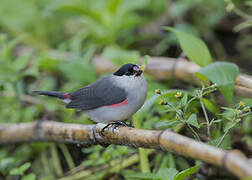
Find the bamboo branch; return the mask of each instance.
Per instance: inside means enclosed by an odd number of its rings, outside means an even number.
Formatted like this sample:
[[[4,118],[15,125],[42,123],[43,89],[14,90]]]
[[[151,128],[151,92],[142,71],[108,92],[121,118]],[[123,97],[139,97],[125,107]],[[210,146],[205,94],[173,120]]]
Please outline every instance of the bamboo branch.
[[[36,141],[52,141],[60,143],[71,143],[88,145],[99,144],[110,144],[123,145],[135,147],[154,148],[168,151],[172,151],[179,154],[204,161],[211,164],[225,168],[240,178],[251,176],[252,178],[252,164],[240,151],[236,150],[229,151],[214,147],[191,139],[170,131],[144,130],[126,127],[121,127],[114,130],[111,128],[105,131],[103,136],[101,136],[101,130],[104,126],[104,124],[91,125],[71,124],[48,121],[39,121],[35,123],[5,124],[0,124],[0,144],[6,144],[27,142]]]

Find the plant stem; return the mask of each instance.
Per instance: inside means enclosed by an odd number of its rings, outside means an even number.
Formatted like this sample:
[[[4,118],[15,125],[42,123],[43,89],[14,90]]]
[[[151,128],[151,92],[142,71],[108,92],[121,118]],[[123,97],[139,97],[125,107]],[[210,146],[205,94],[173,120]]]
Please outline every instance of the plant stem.
[[[139,152],[140,160],[140,164],[141,172],[150,172],[150,166],[147,153],[146,154],[147,150],[147,149],[142,148],[138,148]],[[137,116],[137,115],[136,113],[133,117],[134,126],[137,128],[140,128],[141,126],[141,125]]]
[[[44,171],[47,177],[49,177],[49,179],[52,178],[50,179],[55,179],[55,175],[53,173],[51,168],[50,167],[49,161],[46,154],[46,150],[42,152],[41,157],[42,166],[44,169]]]
[[[68,165],[69,169],[73,169],[75,166],[75,165],[70,153],[65,144],[59,144],[59,148],[60,148],[65,158]]]
[[[210,129],[210,123],[206,110],[201,96],[200,98],[200,103],[205,117],[207,124],[207,133],[208,141],[211,140]]]
[[[229,129],[227,129],[227,130],[221,138],[217,145],[215,146],[218,147],[219,147],[224,139],[226,135],[227,135],[231,128]],[[236,115],[235,115],[232,120],[232,124],[236,118]]]
[[[56,175],[60,177],[61,176],[63,175],[63,170],[61,166],[60,161],[58,154],[56,145],[54,143],[53,145],[52,143],[51,148],[52,161],[55,171]]]
[[[219,147],[227,134],[228,134],[229,130],[227,130],[221,138],[216,146],[217,147]]]
[[[187,125],[192,132],[195,138],[199,141],[201,141],[198,134],[197,133],[190,125],[190,124],[187,123]]]
[[[150,172],[150,167],[148,157],[146,151],[148,149],[141,148],[137,149],[139,150],[140,159],[140,163],[141,171],[144,172]]]

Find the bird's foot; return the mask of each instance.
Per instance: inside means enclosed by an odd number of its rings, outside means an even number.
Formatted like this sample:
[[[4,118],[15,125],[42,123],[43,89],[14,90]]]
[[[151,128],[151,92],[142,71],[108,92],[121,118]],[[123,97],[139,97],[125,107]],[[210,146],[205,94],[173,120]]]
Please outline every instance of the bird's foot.
[[[106,125],[106,126],[102,128],[101,133],[103,136],[104,131],[111,126],[112,126],[112,132],[114,132],[116,128],[121,127],[119,126],[132,127],[132,128],[135,127],[130,124],[128,124],[123,121],[115,121],[112,123],[110,123]]]
[[[133,129],[134,126],[130,124],[125,123],[127,122],[121,121],[116,121],[113,123],[111,124],[114,125],[117,127],[121,126],[132,127]]]

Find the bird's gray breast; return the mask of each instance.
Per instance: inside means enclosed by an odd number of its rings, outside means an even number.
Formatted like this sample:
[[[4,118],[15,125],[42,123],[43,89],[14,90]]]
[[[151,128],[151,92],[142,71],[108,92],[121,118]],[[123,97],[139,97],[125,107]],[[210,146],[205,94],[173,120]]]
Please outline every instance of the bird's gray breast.
[[[127,104],[120,105],[116,106],[105,106],[90,110],[86,111],[87,115],[94,121],[96,122],[107,123],[111,121],[115,121],[120,120],[122,121],[127,119],[135,113],[142,107],[146,98],[147,92],[147,86],[146,81],[143,75],[142,75],[138,77],[124,76],[112,76],[112,81],[114,85],[124,89],[127,95]]]

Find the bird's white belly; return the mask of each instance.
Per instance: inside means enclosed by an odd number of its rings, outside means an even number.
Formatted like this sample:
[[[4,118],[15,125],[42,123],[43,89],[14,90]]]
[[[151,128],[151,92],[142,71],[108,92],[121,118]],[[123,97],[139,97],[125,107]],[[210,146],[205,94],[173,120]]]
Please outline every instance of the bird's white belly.
[[[128,103],[126,104],[121,105],[117,106],[105,106],[90,110],[85,111],[87,114],[93,121],[101,123],[108,123],[112,121],[118,121],[118,120],[122,121],[126,120],[130,117],[140,109],[144,103],[147,93],[147,87],[146,82],[144,77],[142,77],[136,84],[132,84],[132,88],[131,86],[130,88],[128,83],[127,85],[124,79],[125,84],[121,84],[127,86],[127,99]]]
[[[112,107],[106,106],[98,108],[91,110],[86,111],[87,114],[93,121],[103,123],[108,123],[112,121],[116,121],[120,120],[121,121],[125,120],[131,116],[131,115],[135,113],[133,108],[128,105],[124,105],[122,106],[116,107]]]

